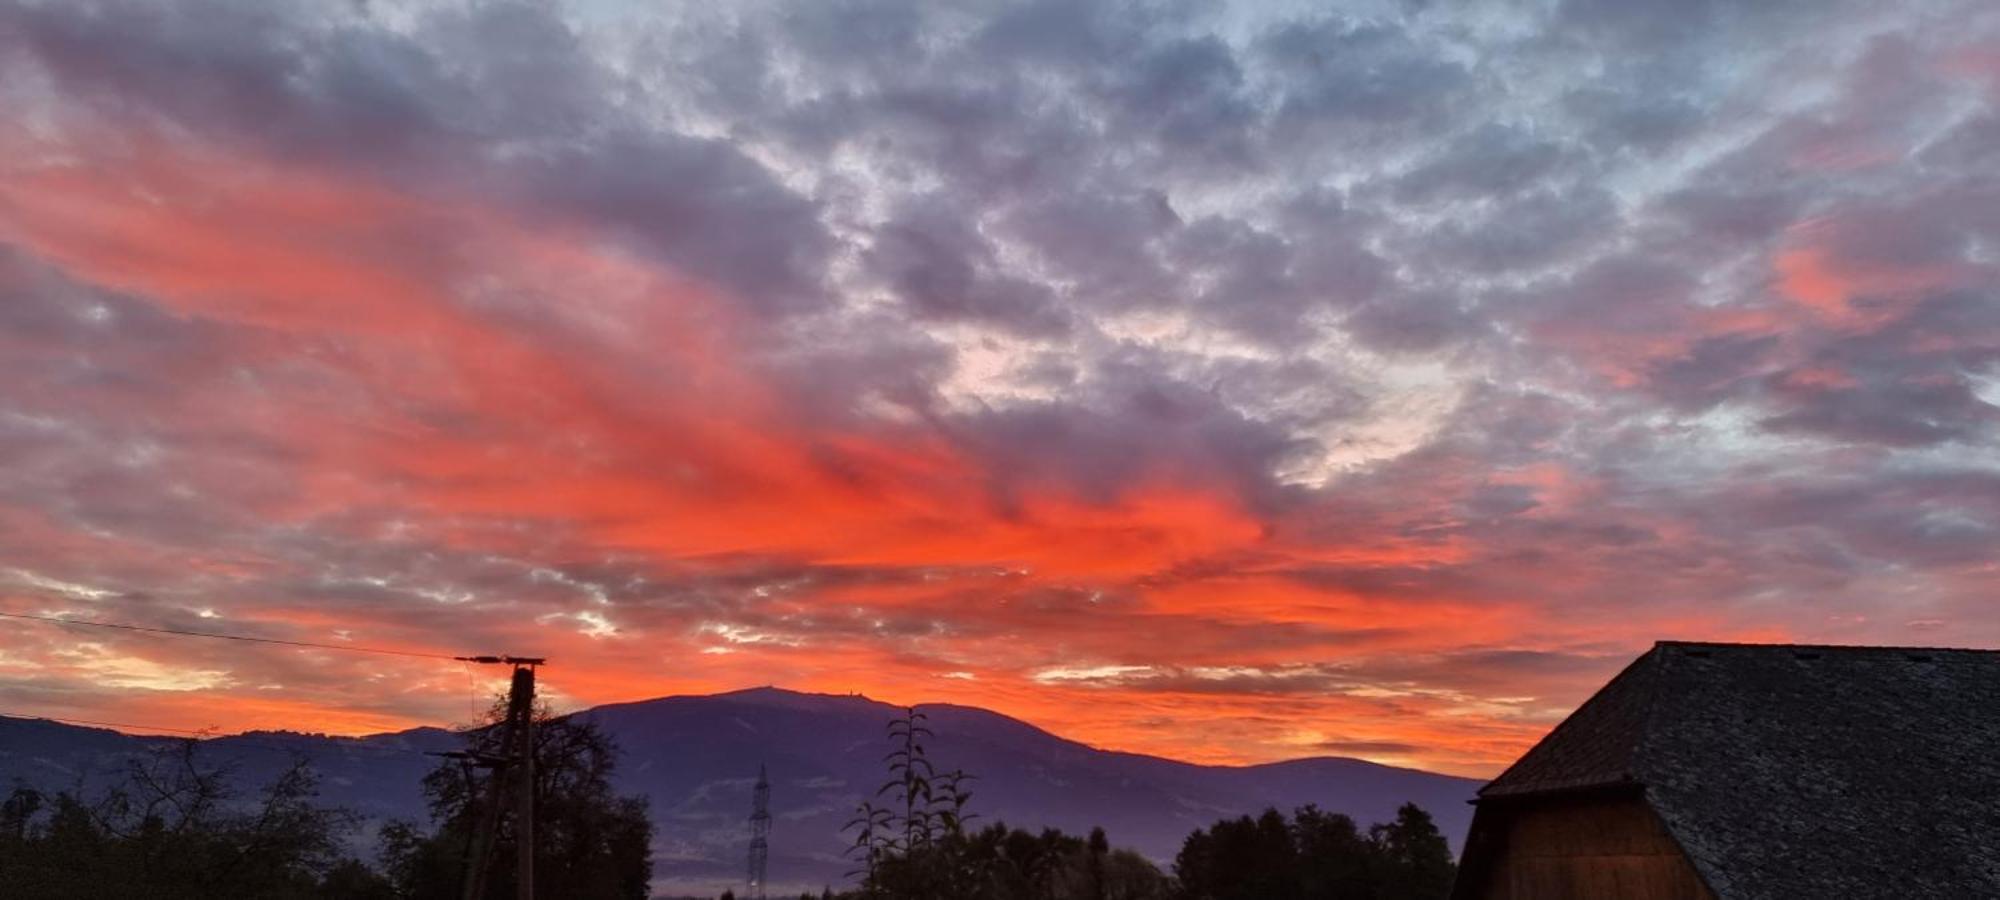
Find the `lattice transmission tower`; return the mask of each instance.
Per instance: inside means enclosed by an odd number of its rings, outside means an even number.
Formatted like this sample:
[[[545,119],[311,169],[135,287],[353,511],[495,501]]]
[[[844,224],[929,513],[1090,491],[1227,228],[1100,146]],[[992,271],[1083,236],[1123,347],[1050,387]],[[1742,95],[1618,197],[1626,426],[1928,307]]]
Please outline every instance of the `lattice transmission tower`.
[[[766,886],[768,851],[768,840],[771,818],[768,808],[769,794],[769,785],[765,767],[760,765],[759,778],[754,788],[753,801],[753,810],[749,818],[750,840],[748,854],[746,900],[766,900]]]

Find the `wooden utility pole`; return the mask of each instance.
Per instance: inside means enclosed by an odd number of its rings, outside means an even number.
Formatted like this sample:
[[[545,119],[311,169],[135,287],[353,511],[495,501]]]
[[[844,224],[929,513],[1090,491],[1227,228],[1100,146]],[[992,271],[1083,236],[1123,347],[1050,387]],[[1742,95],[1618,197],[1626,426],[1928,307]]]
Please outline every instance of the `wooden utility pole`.
[[[489,769],[483,808],[477,821],[468,852],[463,887],[462,900],[482,900],[485,893],[485,878],[497,831],[502,795],[501,781],[505,777],[507,760],[499,757],[488,757],[481,759],[478,755],[468,754],[479,765]],[[502,727],[511,733],[512,715]]]
[[[517,700],[521,705],[516,733],[518,740],[515,770],[517,785],[516,808],[517,886],[517,900],[534,900],[534,793],[535,789],[533,720],[534,664],[516,665],[510,692],[510,705]]]
[[[545,663],[545,659],[504,656],[458,657],[467,662],[514,665],[506,717],[500,727],[499,756],[476,754],[441,754],[474,760],[475,764],[491,769],[482,811],[469,848],[462,900],[484,900],[486,879],[508,785],[514,788],[517,865],[517,899],[533,900],[534,812],[533,718],[534,714],[534,667]]]

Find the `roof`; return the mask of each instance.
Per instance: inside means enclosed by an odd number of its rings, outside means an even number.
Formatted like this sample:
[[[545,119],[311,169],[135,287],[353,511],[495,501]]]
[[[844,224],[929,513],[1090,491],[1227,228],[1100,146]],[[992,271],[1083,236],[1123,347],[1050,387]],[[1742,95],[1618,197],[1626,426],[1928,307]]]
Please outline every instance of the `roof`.
[[[1710,888],[1721,898],[2000,896],[2000,651],[1909,648],[1659,642],[1479,793],[1481,805],[1588,789],[1639,788]]]

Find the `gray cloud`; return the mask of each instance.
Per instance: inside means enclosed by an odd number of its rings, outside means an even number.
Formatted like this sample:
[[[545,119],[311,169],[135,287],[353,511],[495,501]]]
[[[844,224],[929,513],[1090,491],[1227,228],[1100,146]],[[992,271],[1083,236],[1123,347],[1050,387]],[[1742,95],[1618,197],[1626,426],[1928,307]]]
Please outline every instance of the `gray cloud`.
[[[1141,571],[1002,587],[973,565],[861,564],[763,544],[645,554],[576,522],[507,508],[450,466],[368,460],[340,435],[450,436],[500,453],[559,444],[467,405],[445,362],[380,358],[356,335],[309,335],[177,307],[46,248],[29,222],[0,232],[0,507],[0,564],[105,589],[163,616],[269,598],[369,613],[405,633],[443,625],[450,597],[568,615],[598,610],[622,627],[686,635],[715,620],[807,640],[893,643],[939,633],[1059,636],[1084,627],[1170,629],[1213,657],[1159,659],[1152,690],[1273,695],[1399,681],[1470,693],[1596,679],[1619,653],[1574,634],[1677,627],[1889,641],[1911,621],[1942,621],[1967,643],[2000,640],[1976,612],[1976,567],[1999,526],[1998,187],[1994,81],[1958,61],[2000,29],[1976,4],[1938,3],[1921,14],[1783,4],[1565,3],[1544,7],[1410,5],[1354,18],[1177,3],[752,3],[637,11],[527,3],[387,10],[324,4],[131,3],[0,3],[0,96],[21,178],[123,135],[265,159],[400,196],[467,205],[712,290],[728,313],[725,366],[751,383],[813,476],[863,495],[887,445],[976,484],[966,515],[1019,523],[1039,490],[1108,510],[1149,489],[1212,494],[1258,536]],[[685,423],[655,412],[713,384],[604,336],[672,344],[634,324],[576,297],[536,293],[503,310],[447,291],[455,313],[569,369],[616,422],[525,465],[730,492],[715,470],[680,458]],[[1405,633],[1314,624],[1361,597],[1449,626],[1486,609],[1517,613],[1408,672],[1366,665],[1223,672],[1231,654],[1360,644]],[[1148,618],[1147,599],[1173,583],[1233,591],[1268,579],[1309,594],[1296,610]],[[383,484],[372,505],[330,510],[309,493]],[[457,236],[421,232],[398,252],[449,258]],[[922,592],[916,611],[856,599],[866,589]],[[465,501],[456,511],[400,507],[428,491]],[[778,469],[746,438],[729,462]],[[1549,624],[1567,626],[1565,649],[1534,655]],[[731,395],[689,403],[727,420]],[[361,377],[404,367],[400,391]]]

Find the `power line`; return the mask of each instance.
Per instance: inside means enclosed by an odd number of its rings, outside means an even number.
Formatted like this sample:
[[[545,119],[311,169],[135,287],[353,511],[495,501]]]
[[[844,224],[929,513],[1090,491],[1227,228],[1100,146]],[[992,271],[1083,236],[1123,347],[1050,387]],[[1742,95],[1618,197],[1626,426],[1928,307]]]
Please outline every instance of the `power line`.
[[[207,730],[196,730],[137,724],[30,714],[0,711],[0,717],[22,720],[44,720],[68,724],[97,726],[148,731],[166,732],[201,737],[219,737]]]
[[[472,658],[425,652],[256,637],[212,632],[173,629],[30,614],[0,612],[0,617],[15,619],[40,621],[65,625],[75,625],[168,635],[201,637],[217,639],[281,645],[302,648],[319,649],[455,661],[466,660],[482,662],[483,658]]]

